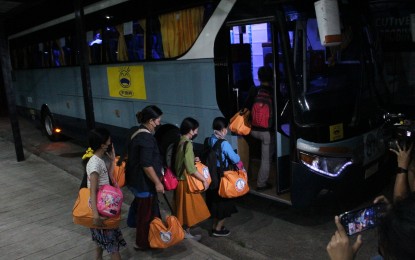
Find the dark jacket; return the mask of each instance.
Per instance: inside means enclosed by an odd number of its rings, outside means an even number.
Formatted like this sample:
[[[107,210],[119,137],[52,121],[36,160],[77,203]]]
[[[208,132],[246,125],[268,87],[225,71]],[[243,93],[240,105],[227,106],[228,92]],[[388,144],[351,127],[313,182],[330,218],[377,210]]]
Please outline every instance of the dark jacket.
[[[134,137],[129,145],[128,150],[128,158],[126,170],[126,181],[127,185],[133,187],[139,192],[156,192],[155,186],[153,182],[148,178],[143,169],[143,167],[148,167],[152,166],[159,177],[163,176],[162,175],[162,162],[161,157],[156,139],[152,134],[145,132],[141,132]],[[144,126],[140,126],[140,128],[144,128]]]

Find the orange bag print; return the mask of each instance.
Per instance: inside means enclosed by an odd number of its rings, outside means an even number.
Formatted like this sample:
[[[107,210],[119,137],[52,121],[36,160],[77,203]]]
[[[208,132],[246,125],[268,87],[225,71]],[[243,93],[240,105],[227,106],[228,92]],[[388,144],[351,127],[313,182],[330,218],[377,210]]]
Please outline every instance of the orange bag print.
[[[244,195],[249,192],[249,189],[247,175],[245,170],[228,170],[223,173],[223,177],[221,177],[220,183],[219,190],[218,192],[220,197],[227,198],[235,198]]]
[[[90,188],[80,188],[77,199],[74,204],[72,213],[74,225],[75,224],[81,225],[89,228],[112,229],[118,227],[121,219],[121,213],[116,217],[104,220],[104,227],[97,227],[93,225],[93,215],[91,206],[90,193]]]
[[[191,193],[200,193],[204,191],[204,187],[203,182],[198,179],[192,174],[186,174],[186,178],[188,186],[188,191]],[[196,162],[195,165],[197,169],[204,177],[207,181],[210,186],[212,179],[211,178],[208,167],[200,162]]]
[[[114,160],[114,165],[113,176],[119,187],[120,188],[124,187],[125,185],[125,172],[126,162],[123,160],[119,166],[118,163],[120,156],[116,156]]]
[[[245,109],[239,111],[230,119],[230,123],[229,127],[230,131],[239,135],[249,135],[251,128],[250,121],[249,123],[250,112],[247,108],[243,108]]]

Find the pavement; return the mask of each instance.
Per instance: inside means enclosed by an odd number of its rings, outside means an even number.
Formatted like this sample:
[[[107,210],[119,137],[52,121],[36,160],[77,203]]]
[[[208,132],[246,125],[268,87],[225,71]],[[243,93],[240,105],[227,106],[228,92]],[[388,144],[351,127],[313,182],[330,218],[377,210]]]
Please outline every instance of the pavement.
[[[11,131],[7,118],[2,118],[0,125],[0,183],[1,187],[0,196],[1,207],[0,212],[0,259],[93,259],[95,246],[91,239],[90,232],[88,228],[74,224],[72,218],[72,208],[78,193],[80,182],[80,175],[79,166],[73,163],[67,167],[72,168],[79,172],[78,176],[68,174],[68,170],[61,169],[37,155],[34,149],[27,150],[23,139],[25,160],[17,162],[14,143],[10,141]],[[121,229],[128,246],[121,250],[122,259],[150,259],[157,258],[180,259],[231,259],[194,240],[186,239],[174,246],[166,249],[157,249],[145,251],[137,251],[133,249],[135,237],[135,229],[126,226],[126,219],[131,198],[124,192],[127,196],[122,208]],[[108,254],[104,252],[104,259],[111,259]],[[75,160],[80,163],[79,157]]]

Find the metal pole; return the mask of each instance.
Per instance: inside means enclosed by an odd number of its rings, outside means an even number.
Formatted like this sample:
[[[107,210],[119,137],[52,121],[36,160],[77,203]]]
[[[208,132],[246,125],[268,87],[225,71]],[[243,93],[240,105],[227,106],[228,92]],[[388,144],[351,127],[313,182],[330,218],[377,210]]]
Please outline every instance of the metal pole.
[[[86,120],[87,128],[91,129],[95,128],[95,123],[93,102],[92,95],[90,76],[89,63],[89,59],[87,58],[88,48],[86,40],[86,36],[83,23],[84,15],[82,3],[81,4],[82,0],[75,0],[75,17],[77,29],[78,40],[78,44],[80,59],[81,77],[83,88],[84,104]]]
[[[19,162],[25,160],[22,142],[18,120],[17,115],[15,96],[12,86],[11,70],[12,70],[11,66],[10,57],[8,46],[8,42],[4,33],[5,31],[3,23],[0,23],[0,44],[1,64],[3,79],[4,86],[5,88],[6,98],[8,105],[8,111],[11,124],[14,141],[16,153],[17,161]]]

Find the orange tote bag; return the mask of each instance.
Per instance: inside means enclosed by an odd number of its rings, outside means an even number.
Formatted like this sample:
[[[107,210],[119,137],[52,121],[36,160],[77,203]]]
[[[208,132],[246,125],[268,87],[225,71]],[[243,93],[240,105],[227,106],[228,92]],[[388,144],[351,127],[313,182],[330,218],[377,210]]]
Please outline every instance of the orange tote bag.
[[[125,160],[122,160],[120,163],[119,160],[120,156],[116,156],[114,160],[114,165],[113,176],[119,187],[120,188],[124,187],[125,185],[125,172],[126,164]]]
[[[186,178],[188,186],[188,191],[191,193],[200,193],[204,191],[204,187],[203,182],[198,179],[192,174],[186,174]],[[208,167],[200,162],[196,162],[195,165],[199,173],[201,173],[203,176],[207,181],[210,186],[212,179],[211,178]]]
[[[90,228],[109,229],[118,228],[121,218],[121,214],[115,217],[104,220],[104,227],[98,227],[93,225],[93,214],[91,206],[90,192],[90,188],[81,188],[79,191],[78,196],[74,204],[72,213],[73,217],[73,223],[84,226]]]
[[[249,120],[250,115],[250,111],[246,108],[243,108],[245,109],[239,111],[230,119],[230,123],[229,128],[233,133],[240,135],[249,135],[251,130],[251,126]]]
[[[227,170],[229,171],[224,171],[223,176],[220,181],[219,192],[218,190],[219,196],[220,196],[224,198],[234,198],[242,196],[249,192],[248,180],[247,175],[245,170]]]

